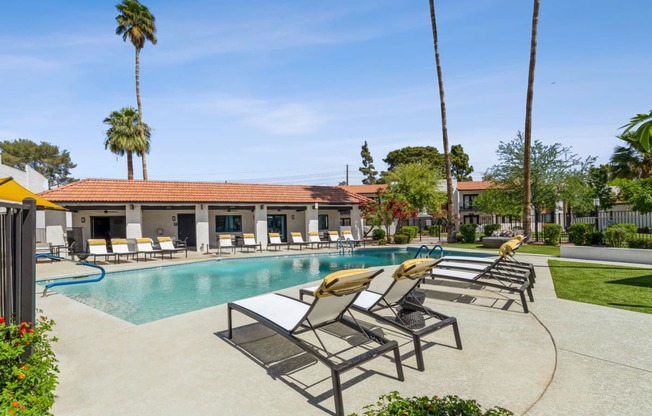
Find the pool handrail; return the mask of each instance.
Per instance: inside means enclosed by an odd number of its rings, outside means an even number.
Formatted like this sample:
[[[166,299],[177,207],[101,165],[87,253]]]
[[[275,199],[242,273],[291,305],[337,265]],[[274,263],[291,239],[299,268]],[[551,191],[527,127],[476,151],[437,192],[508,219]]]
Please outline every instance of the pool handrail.
[[[354,244],[352,240],[338,238],[337,243],[338,250],[339,250],[341,255],[344,255],[346,250],[345,243],[348,243],[350,250],[351,254],[353,252]]]
[[[436,244],[433,248],[428,251],[427,256],[429,258],[430,258],[432,254],[436,249],[440,249],[442,258],[444,255],[444,249],[440,244]],[[424,249],[428,250],[428,246],[424,244],[420,246],[415,255],[414,258],[419,258],[419,257],[421,253],[422,249]]]
[[[50,288],[58,286],[71,285],[85,283],[99,282],[105,277],[106,273],[105,269],[103,267],[87,262],[83,260],[76,262],[73,260],[47,253],[40,253],[36,255],[36,259],[43,258],[49,258],[55,260],[59,260],[72,261],[78,264],[91,267],[96,268],[100,270],[100,276],[95,278],[75,280],[58,282],[53,282],[45,285],[42,295],[42,298],[46,296],[47,292]]]

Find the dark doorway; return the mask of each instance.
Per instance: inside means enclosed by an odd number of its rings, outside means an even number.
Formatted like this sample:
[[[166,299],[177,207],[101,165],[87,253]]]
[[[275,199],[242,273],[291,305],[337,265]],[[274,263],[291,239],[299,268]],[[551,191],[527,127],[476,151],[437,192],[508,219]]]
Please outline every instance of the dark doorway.
[[[104,239],[110,243],[110,238],[126,238],[126,217],[122,216],[103,216],[101,217],[90,217],[91,223],[91,238],[98,239]]]
[[[286,215],[268,215],[267,220],[267,224],[268,232],[273,233],[279,233],[282,241],[287,241],[286,234]]]
[[[195,214],[177,214],[178,222],[178,239],[186,241],[187,246],[192,247],[196,247],[196,227]]]

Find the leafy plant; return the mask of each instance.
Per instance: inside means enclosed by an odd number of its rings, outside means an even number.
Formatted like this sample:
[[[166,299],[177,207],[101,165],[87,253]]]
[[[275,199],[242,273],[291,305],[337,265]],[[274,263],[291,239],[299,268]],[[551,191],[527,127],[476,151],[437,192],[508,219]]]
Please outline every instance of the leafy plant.
[[[435,395],[431,397],[426,396],[406,398],[401,397],[398,392],[394,391],[386,395],[382,395],[376,403],[366,406],[363,416],[401,416],[405,415],[416,416],[505,416],[514,415],[511,411],[500,407],[496,407],[483,411],[478,403],[474,400],[466,400],[454,395],[439,397]],[[356,413],[350,416],[358,416]]]
[[[379,229],[374,229],[372,233],[372,239],[375,240],[379,240],[384,239],[386,234],[385,230]]]
[[[652,249],[652,239],[648,238],[635,236],[632,236],[627,239],[627,243],[628,247],[632,248],[645,249]]]
[[[614,247],[626,247],[626,243],[628,239],[636,234],[637,228],[635,224],[627,223],[621,224],[612,224],[608,226],[604,233],[605,240],[609,246]]]
[[[405,244],[409,243],[410,240],[410,236],[406,234],[399,233],[395,233],[393,237],[395,245],[396,244]]]
[[[7,321],[5,317],[0,317],[0,332],[4,334],[4,339],[0,341],[0,387],[2,391],[0,398],[0,409],[3,415],[51,415],[50,411],[55,399],[54,391],[58,383],[57,378],[58,369],[57,360],[51,348],[51,343],[57,341],[56,337],[52,337],[50,333],[54,322],[42,315],[34,324],[30,322],[14,323]]]
[[[485,223],[483,233],[484,231],[484,236],[488,237],[492,235],[494,231],[498,231],[501,227],[501,224],[486,224]]]
[[[385,246],[387,243],[387,241],[384,237],[378,240],[378,245],[381,246]]]
[[[412,240],[418,236],[419,228],[418,226],[402,226],[398,232],[404,234],[409,235]]]
[[[543,227],[544,236],[544,240],[545,244],[550,245],[558,245],[561,240],[562,229],[561,225],[557,224],[544,224]]]
[[[474,243],[476,239],[476,224],[462,224],[460,227],[460,232],[462,239],[463,243]]]
[[[578,246],[590,245],[592,242],[592,237],[594,230],[594,225],[586,223],[576,223],[571,225],[568,229],[569,237],[569,241]]]

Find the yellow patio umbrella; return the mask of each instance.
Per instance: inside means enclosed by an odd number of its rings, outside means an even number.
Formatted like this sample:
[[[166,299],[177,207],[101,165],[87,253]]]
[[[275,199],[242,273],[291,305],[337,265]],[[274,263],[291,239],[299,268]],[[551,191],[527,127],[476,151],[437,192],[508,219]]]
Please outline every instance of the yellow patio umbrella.
[[[34,198],[38,207],[60,210],[64,210],[66,209],[45,199],[33,193],[19,184],[11,177],[4,178],[0,178],[0,200],[22,203],[25,198]]]

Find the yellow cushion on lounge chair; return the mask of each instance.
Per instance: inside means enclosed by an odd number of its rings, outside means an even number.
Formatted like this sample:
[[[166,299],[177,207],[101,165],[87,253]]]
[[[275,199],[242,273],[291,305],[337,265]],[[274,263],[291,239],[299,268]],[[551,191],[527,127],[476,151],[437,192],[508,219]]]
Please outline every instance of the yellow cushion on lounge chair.
[[[220,235],[219,238],[222,239],[229,239],[229,240],[231,239],[231,235],[230,234],[226,234],[224,235]]]
[[[106,240],[102,239],[90,239],[87,241],[89,246],[106,245]]]
[[[524,236],[522,235],[516,235],[515,238],[516,239],[520,241],[523,240]]]
[[[269,233],[269,237],[280,237],[280,233]]]
[[[137,244],[147,243],[151,243],[152,242],[150,238],[137,238],[136,240]]]
[[[319,232],[317,231],[313,231],[309,232],[309,235],[312,236],[318,236],[319,234]]]
[[[291,232],[291,235],[297,237],[301,237],[301,233],[299,232]]]
[[[170,237],[158,237],[159,244],[161,242],[171,242],[172,240],[172,238]]]
[[[112,245],[128,244],[128,240],[126,239],[119,239],[115,238],[117,239],[111,239]]]
[[[329,234],[332,235],[339,235],[338,231],[329,231]]]
[[[437,261],[436,259],[426,258],[417,258],[405,261],[399,266],[393,274],[392,277],[395,280],[400,280],[408,278],[412,278],[422,277],[426,273],[433,267],[434,267]]]
[[[255,238],[255,235],[252,233],[245,233],[244,235],[243,233],[243,238]]]
[[[506,242],[500,247],[499,254],[500,256],[504,256],[509,254],[513,252],[514,249],[520,242],[521,241],[515,238],[510,240]]]
[[[368,269],[358,268],[338,271],[330,274],[326,276],[319,287],[315,290],[314,295],[317,299],[329,296],[339,296],[355,292],[361,291],[367,288],[377,271]]]

